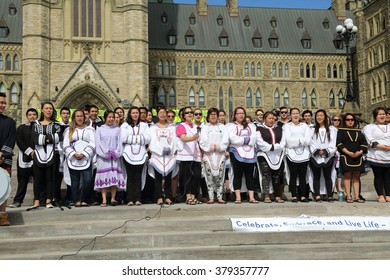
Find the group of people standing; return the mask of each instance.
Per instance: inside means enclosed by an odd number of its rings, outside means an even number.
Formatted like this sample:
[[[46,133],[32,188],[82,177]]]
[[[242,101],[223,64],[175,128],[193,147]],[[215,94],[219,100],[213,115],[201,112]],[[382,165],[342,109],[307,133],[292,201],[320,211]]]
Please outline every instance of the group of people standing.
[[[103,121],[98,118],[98,107],[93,105],[73,111],[70,122],[70,108],[63,108],[59,111],[63,122],[56,122],[56,112],[52,103],[46,101],[42,105],[39,120],[37,110],[28,108],[26,115],[28,122],[17,128],[16,138],[19,149],[18,162],[18,189],[11,207],[20,207],[23,202],[29,178],[34,176],[34,204],[29,210],[45,205],[48,209],[61,202],[61,191],[62,177],[68,186],[67,200],[78,208],[96,203],[102,207],[124,203],[129,206],[142,205],[142,193],[148,181],[153,183],[152,200],[159,205],[165,204],[172,205],[181,196],[187,204],[215,203],[226,204],[229,192],[234,194],[234,204],[241,204],[244,198],[250,203],[285,202],[284,185],[288,184],[292,202],[326,201],[334,202],[333,192],[345,192],[346,203],[365,202],[360,192],[360,175],[365,172],[366,162],[370,164],[374,175],[374,185],[380,202],[390,202],[390,111],[381,107],[373,111],[374,122],[365,126],[362,131],[358,127],[358,122],[354,114],[335,115],[330,117],[324,109],[317,110],[312,121],[312,112],[308,110],[302,112],[297,108],[280,107],[279,112],[274,110],[265,112],[258,108],[253,123],[242,106],[235,108],[230,123],[225,123],[226,113],[216,108],[209,108],[205,117],[201,110],[186,106],[179,111],[180,122],[174,124],[175,112],[159,105],[154,118],[146,108],[133,106],[127,112],[121,107],[105,111]],[[343,178],[343,185],[336,183],[341,173]]]

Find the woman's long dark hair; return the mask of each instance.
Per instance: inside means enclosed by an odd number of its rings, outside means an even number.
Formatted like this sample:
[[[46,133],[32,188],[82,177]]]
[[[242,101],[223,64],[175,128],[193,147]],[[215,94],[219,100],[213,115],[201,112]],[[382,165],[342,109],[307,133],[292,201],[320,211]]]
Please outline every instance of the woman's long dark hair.
[[[206,118],[207,122],[209,122],[209,118],[211,114],[212,113],[216,113],[218,118],[219,113],[219,110],[217,108],[213,107],[212,107],[210,108],[209,109],[207,113],[207,117]]]
[[[44,105],[48,104],[52,106],[53,112],[52,117],[51,115],[50,120],[54,122],[55,120],[56,122],[56,111],[54,105],[49,101],[47,101],[41,104],[41,112],[39,121],[43,121],[44,119],[44,115],[42,111],[42,110],[44,106]]]
[[[330,133],[329,124],[328,120],[329,120],[328,116],[325,110],[324,109],[320,109],[316,111],[315,116],[315,126],[314,133],[316,134],[316,138],[318,138],[318,134],[319,132],[320,126],[317,120],[317,114],[322,112],[324,115],[324,125],[325,127],[328,140],[329,142],[330,140]]]
[[[131,106],[128,111],[128,112],[127,116],[126,121],[129,125],[135,127],[133,126],[137,126],[140,122],[140,108],[136,106]],[[135,124],[134,123],[131,117],[131,111],[134,110],[138,110],[139,114],[138,120],[137,120]]]

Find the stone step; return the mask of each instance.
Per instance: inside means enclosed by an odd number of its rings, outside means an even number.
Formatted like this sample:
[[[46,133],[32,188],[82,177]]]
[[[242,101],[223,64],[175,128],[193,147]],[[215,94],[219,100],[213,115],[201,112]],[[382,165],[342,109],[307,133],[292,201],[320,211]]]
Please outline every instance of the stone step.
[[[12,254],[6,253],[1,255],[0,259],[16,260],[21,259],[36,260],[40,259],[51,260],[105,260],[109,259],[114,260],[229,260],[233,259],[248,260],[347,260],[381,260],[390,258],[390,243],[323,243],[317,244],[288,244],[236,245],[222,246],[216,245],[205,246],[199,245],[195,247],[183,247],[179,248],[175,247],[135,249],[129,248],[120,249],[115,248],[104,250],[80,251],[68,251],[40,253],[28,252],[21,254]],[[204,242],[199,241],[199,244],[204,244]]]

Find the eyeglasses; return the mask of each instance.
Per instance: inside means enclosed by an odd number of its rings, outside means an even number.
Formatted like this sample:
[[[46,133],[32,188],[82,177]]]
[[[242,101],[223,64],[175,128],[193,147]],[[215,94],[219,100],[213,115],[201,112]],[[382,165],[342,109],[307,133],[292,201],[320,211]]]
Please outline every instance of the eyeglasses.
[[[280,113],[283,114],[287,114],[289,112],[285,111],[281,111]]]
[[[194,116],[202,116],[202,113],[195,113]]]
[[[334,123],[335,121],[339,122],[342,120],[338,119],[333,119]]]
[[[349,118],[345,119],[345,121],[354,121],[354,119],[352,118]]]
[[[193,114],[193,111],[185,111],[184,114]]]

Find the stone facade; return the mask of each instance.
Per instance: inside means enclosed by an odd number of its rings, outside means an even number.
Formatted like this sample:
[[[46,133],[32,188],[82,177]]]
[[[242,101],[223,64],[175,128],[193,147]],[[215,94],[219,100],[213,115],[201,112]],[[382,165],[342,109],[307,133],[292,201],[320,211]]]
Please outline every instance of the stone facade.
[[[65,0],[37,1],[25,0],[23,8],[23,52],[24,56],[23,83],[29,86],[23,89],[22,108],[38,107],[41,101],[47,99],[52,100],[57,108],[64,106],[77,108],[90,103],[94,103],[103,108],[113,109],[117,106],[127,107],[131,104],[138,105],[147,105],[149,88],[148,79],[148,19],[147,0],[94,0],[85,3],[93,3],[94,14],[88,14],[93,20],[88,18],[83,22],[84,15],[81,6],[75,8],[76,3],[81,4],[82,0],[76,1]],[[78,31],[75,26],[78,21],[79,27]],[[100,19],[96,16],[100,10]],[[99,26],[93,24],[99,20]],[[74,20],[79,12],[78,20]]]
[[[390,22],[389,18],[390,8],[390,2],[386,0],[372,0],[370,1],[362,1],[365,3],[359,3],[358,8],[355,13],[359,31],[359,35],[357,47],[356,67],[355,74],[358,78],[358,91],[362,113],[367,117],[367,120],[372,121],[371,111],[375,108],[381,106],[390,107],[390,63],[389,59],[390,53]]]
[[[9,96],[12,88],[18,92],[18,102],[10,103],[9,114],[21,122],[28,107],[39,107],[42,100],[52,100],[57,108],[64,106],[75,108],[94,102],[101,108],[113,109],[117,106],[128,108],[131,104],[141,106],[153,106],[159,101],[163,101],[168,107],[179,108],[188,105],[205,109],[213,106],[231,113],[236,106],[244,106],[251,116],[258,107],[267,110],[284,105],[313,110],[324,108],[332,114],[341,112],[346,90],[346,58],[343,50],[326,53],[305,51],[278,52],[272,51],[255,52],[242,50],[238,51],[186,49],[150,46],[150,31],[161,18],[151,18],[147,0],[21,0],[23,5],[17,8],[22,11],[23,33],[19,43],[0,42],[0,53],[4,56],[18,54],[19,62],[19,71],[0,71],[0,82]],[[368,119],[373,107],[381,105],[389,106],[389,27],[388,17],[390,4],[385,0],[366,1],[367,5],[355,1],[333,0],[331,4],[337,19],[342,22],[347,14],[346,7],[354,10],[359,31],[357,50],[353,63],[353,79],[360,103],[364,119]],[[229,18],[224,18],[225,24],[242,18],[237,0],[226,0]],[[198,14],[203,19],[210,15],[206,0],[198,0],[195,6]],[[94,4],[92,13],[83,13],[82,2]],[[172,5],[171,1],[153,1],[155,6]],[[383,28],[379,30],[374,23],[377,18]],[[367,30],[373,21],[372,34]],[[268,34],[261,34],[266,43]],[[176,22],[185,25],[188,29],[188,22]],[[333,29],[325,32],[335,33]]]

